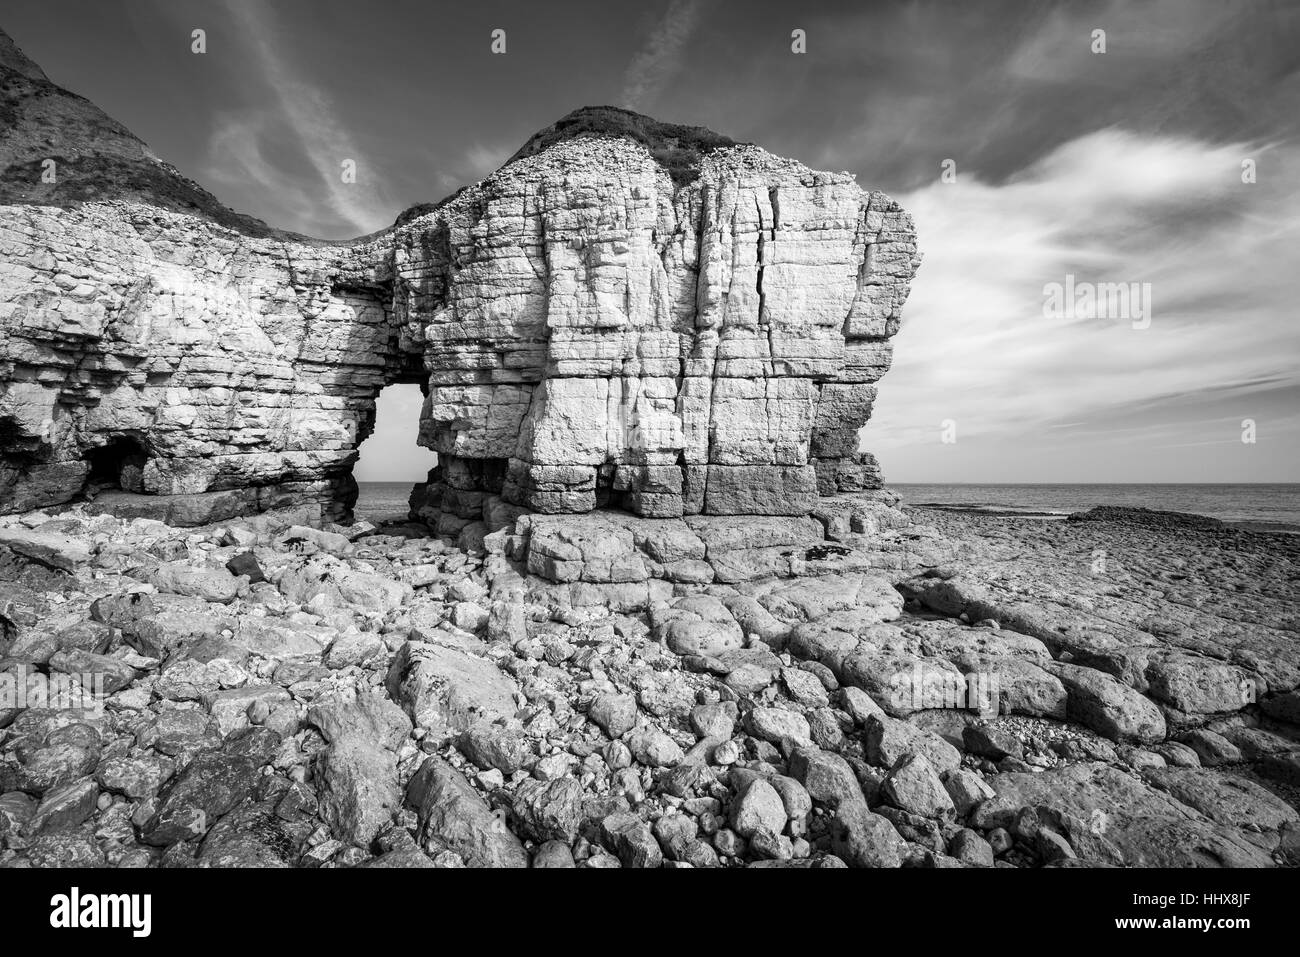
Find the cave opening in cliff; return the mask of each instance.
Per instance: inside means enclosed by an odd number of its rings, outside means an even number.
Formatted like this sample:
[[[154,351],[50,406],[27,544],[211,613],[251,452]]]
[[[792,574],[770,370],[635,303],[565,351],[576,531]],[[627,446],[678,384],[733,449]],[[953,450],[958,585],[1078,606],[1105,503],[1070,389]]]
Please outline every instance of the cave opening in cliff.
[[[113,436],[105,445],[88,450],[86,460],[89,467],[84,486],[85,495],[92,498],[101,491],[116,490],[139,493],[144,492],[143,471],[150,454],[142,440],[134,435]]]
[[[352,474],[358,486],[358,497],[354,511],[355,519],[375,522],[404,520],[407,516],[409,499],[413,486],[424,482],[429,472],[437,463],[436,453],[418,445],[420,415],[424,399],[421,383],[407,381],[391,384],[382,389],[376,400],[373,426],[359,446]]]

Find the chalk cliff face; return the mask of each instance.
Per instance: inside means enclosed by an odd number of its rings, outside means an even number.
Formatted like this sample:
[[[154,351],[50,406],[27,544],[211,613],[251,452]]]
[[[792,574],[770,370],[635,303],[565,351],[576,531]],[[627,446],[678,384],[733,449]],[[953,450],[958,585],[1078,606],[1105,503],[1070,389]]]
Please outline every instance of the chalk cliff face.
[[[214,197],[153,156],[144,144],[85,100],[59,89],[0,32],[0,299],[0,511],[10,512],[63,503],[107,487],[151,496],[119,505],[189,525],[288,504],[319,503],[326,514],[342,517],[356,496],[350,473],[356,447],[373,425],[374,398],[384,383],[422,378],[418,353],[405,351],[391,307],[390,256],[384,239],[330,245],[287,234],[225,209]]]
[[[819,496],[878,486],[874,461],[857,453],[857,431],[867,419],[916,261],[911,221],[887,196],[862,191],[848,175],[817,173],[753,147],[726,147],[703,157],[696,180],[679,186],[641,145],[621,139],[578,138],[513,164],[396,234],[394,310],[421,334],[430,383],[421,439],[443,456],[433,490],[443,511],[471,519],[489,495],[540,512],[582,512],[609,502],[650,517],[690,514],[806,514]]]
[[[375,396],[386,383],[419,381],[426,392],[419,442],[439,452],[440,464],[412,498],[417,514],[446,531],[527,511],[565,514],[610,505],[648,516],[809,513],[818,497],[879,487],[874,459],[856,449],[917,262],[911,219],[884,194],[861,190],[849,175],[820,173],[721,137],[607,109],[579,111],[537,137],[500,171],[438,206],[413,209],[382,234],[348,243],[322,243],[276,231],[231,213],[167,166],[118,142],[41,145],[53,156],[71,155],[63,182],[39,186],[38,138],[19,136],[63,97],[81,111],[94,108],[51,85],[9,46],[5,110],[18,118],[0,151],[0,511],[56,504],[109,487],[108,500],[180,522],[208,521],[294,502],[314,502],[335,518],[351,509],[356,448],[373,425]],[[112,152],[99,194],[84,193],[94,150]]]
[[[199,521],[296,502],[319,502],[333,513],[350,506],[350,468],[356,447],[373,423],[374,397],[386,382],[418,375],[418,356],[403,352],[384,283],[377,273],[386,259],[369,244],[343,249],[251,238],[201,219],[138,204],[94,203],[71,209],[29,205],[0,207],[0,436],[0,500],[8,512],[53,504],[105,487],[158,496],[189,496],[155,503],[162,517]]]

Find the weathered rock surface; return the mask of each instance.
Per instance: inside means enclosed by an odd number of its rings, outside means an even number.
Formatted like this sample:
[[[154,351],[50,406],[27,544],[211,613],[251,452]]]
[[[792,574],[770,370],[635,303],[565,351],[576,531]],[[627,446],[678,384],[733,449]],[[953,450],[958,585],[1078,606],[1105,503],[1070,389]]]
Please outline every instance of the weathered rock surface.
[[[511,531],[467,552],[443,539],[360,526],[302,527],[299,513],[277,513],[190,530],[74,509],[0,520],[0,527],[67,537],[90,558],[60,570],[39,553],[10,550],[3,558],[0,691],[17,693],[18,667],[31,698],[0,710],[0,865],[40,865],[65,860],[124,866],[640,867],[833,866],[1250,865],[1294,862],[1299,822],[1294,787],[1300,736],[1281,686],[1260,705],[1195,714],[1170,708],[1165,689],[1214,688],[1219,664],[1190,656],[1169,669],[1178,646],[1162,628],[1141,645],[1101,644],[1103,594],[1072,616],[1076,632],[1029,626],[1030,616],[968,620],[929,612],[921,603],[982,586],[994,615],[1002,615],[995,571],[979,550],[1002,546],[949,521],[958,576],[908,545],[934,539],[917,524],[880,530],[790,576],[772,572],[737,582],[554,580],[509,557]],[[590,519],[626,529],[630,538],[580,557],[604,578],[628,549],[661,564],[787,540],[810,519],[778,519],[766,530],[701,515],[687,519],[578,516],[573,541]],[[90,678],[90,710],[46,706],[57,681]],[[250,548],[267,580],[255,584],[225,567]],[[1047,554],[1022,569],[1025,581],[1050,582],[1055,567]],[[1247,672],[1282,655],[1256,633],[1250,647],[1275,650],[1232,665]],[[1106,584],[1109,594],[1163,608],[1122,579]],[[1022,563],[1035,535],[1021,531],[1003,544]],[[1188,680],[1155,684],[1135,677],[1179,673]],[[1167,538],[1154,545],[1168,562],[1179,546]],[[1109,648],[1116,658],[1073,653],[1082,647]],[[1146,661],[1144,668],[1100,668],[1119,660]],[[1060,526],[1073,536],[1100,524]]]
[[[501,817],[494,814],[461,773],[438,757],[430,757],[413,778],[408,790],[408,800],[419,816],[420,831],[426,851],[434,853],[441,847],[456,853],[470,866],[489,867],[528,867],[528,857],[519,839],[507,829]]]
[[[5,140],[0,219],[0,332],[0,511],[22,511],[108,490],[101,507],[196,525],[292,504],[313,506],[328,517],[346,517],[356,495],[350,467],[373,424],[375,396],[386,383],[417,380],[427,393],[419,440],[442,457],[413,509],[446,533],[514,509],[573,514],[611,503],[646,516],[808,514],[820,496],[880,487],[875,460],[857,449],[917,263],[912,221],[887,195],[861,189],[849,174],[822,173],[718,136],[607,108],[579,110],[536,137],[504,168],[440,204],[412,209],[387,231],[349,243],[323,243],[281,233],[228,212],[92,106],[55,87],[5,37],[0,58],[17,127]],[[50,141],[34,133],[57,112],[54,103],[82,115],[82,127],[60,131],[62,167],[52,188],[40,180]]]
[[[1048,811],[1055,815],[1061,826],[1058,832],[1070,842],[1080,857],[1097,862],[1143,867],[1178,867],[1209,866],[1234,867],[1270,866],[1273,862],[1266,851],[1249,841],[1246,835],[1232,826],[1218,824],[1195,809],[1116,769],[1101,764],[1082,764],[1040,774],[1015,773],[996,776],[992,783],[996,796],[978,807],[972,819],[979,827],[1012,826],[1019,811],[1026,807],[1035,809],[1040,822]]]

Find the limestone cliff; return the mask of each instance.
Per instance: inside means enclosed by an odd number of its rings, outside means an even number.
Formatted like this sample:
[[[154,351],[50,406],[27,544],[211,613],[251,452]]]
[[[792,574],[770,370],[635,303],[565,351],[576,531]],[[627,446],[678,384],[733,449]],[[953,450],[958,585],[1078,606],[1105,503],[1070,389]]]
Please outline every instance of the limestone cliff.
[[[0,273],[0,512],[58,504],[111,487],[155,497],[116,505],[193,525],[287,504],[320,503],[327,514],[342,516],[356,497],[350,472],[357,446],[373,425],[374,399],[385,383],[422,378],[418,354],[405,351],[391,307],[391,245],[380,240],[331,245],[284,233],[225,209],[214,197],[158,159],[137,139],[87,101],[59,89],[0,32]]]
[[[440,465],[413,498],[416,512],[445,531],[522,512],[583,512],[605,504],[656,517],[696,514],[807,514],[821,497],[879,487],[875,461],[857,449],[917,262],[911,219],[884,194],[861,190],[850,175],[822,173],[712,134],[607,108],[580,110],[534,137],[504,168],[439,205],[411,209],[388,231],[348,243],[323,243],[279,232],[226,210],[88,104],[56,88],[10,44],[0,46],[10,127],[0,150],[0,511],[62,503],[107,487],[163,498],[128,503],[179,522],[209,521],[292,502],[316,502],[336,517],[351,509],[356,448],[373,424],[375,396],[386,383],[418,380],[426,392],[420,441],[440,454]],[[57,159],[63,180],[39,188],[42,150]],[[60,128],[68,143],[29,133]],[[77,114],[71,132],[49,119]]]

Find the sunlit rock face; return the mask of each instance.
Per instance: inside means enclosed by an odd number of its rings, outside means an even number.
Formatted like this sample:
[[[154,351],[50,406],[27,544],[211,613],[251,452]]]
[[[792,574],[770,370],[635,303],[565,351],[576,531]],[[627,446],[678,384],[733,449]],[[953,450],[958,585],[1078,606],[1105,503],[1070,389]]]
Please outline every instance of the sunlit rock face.
[[[252,238],[200,219],[137,204],[95,203],[68,210],[44,206],[0,206],[0,501],[7,512],[51,505],[105,489],[178,498],[156,503],[161,515],[197,521],[291,504],[319,503],[327,515],[343,515],[356,496],[350,473],[357,445],[373,425],[375,395],[386,382],[418,374],[418,356],[403,351],[388,296],[382,243],[340,248]]]
[[[317,506],[329,517],[344,517],[356,495],[351,473],[357,445],[373,426],[375,395],[388,382],[421,380],[420,354],[405,349],[391,308],[391,234],[349,243],[323,243],[281,232],[225,208],[210,194],[153,155],[142,142],[87,101],[61,90],[0,32],[0,421],[0,512],[23,511],[96,495],[117,507],[190,525],[286,505]]]
[[[679,184],[640,144],[620,139],[582,137],[519,160],[397,233],[394,250],[395,310],[422,338],[429,387],[420,440],[441,455],[420,508],[450,530],[496,506],[564,514],[611,504],[652,518],[699,514],[806,515],[822,496],[879,487],[874,458],[858,452],[857,432],[868,418],[917,261],[911,218],[882,193],[862,191],[848,174],[821,174],[748,145],[718,149],[703,157],[694,180]]]
[[[390,382],[419,382],[426,391],[419,441],[439,453],[440,464],[413,496],[414,514],[447,532],[524,512],[579,513],[607,505],[649,517],[809,514],[819,498],[879,487],[875,460],[857,449],[917,262],[911,219],[885,195],[860,189],[849,174],[824,174],[714,134],[605,108],[580,110],[541,133],[497,173],[437,206],[415,208],[388,230],[357,241],[328,243],[283,233],[229,211],[91,105],[57,88],[13,47],[0,45],[4,112],[14,120],[0,140],[0,511],[15,512],[91,497],[114,509],[196,524],[292,504],[318,506],[325,517],[346,518],[357,493],[351,473],[358,445],[373,427],[375,397]],[[63,178],[43,185],[41,155],[55,152]]]

